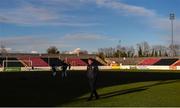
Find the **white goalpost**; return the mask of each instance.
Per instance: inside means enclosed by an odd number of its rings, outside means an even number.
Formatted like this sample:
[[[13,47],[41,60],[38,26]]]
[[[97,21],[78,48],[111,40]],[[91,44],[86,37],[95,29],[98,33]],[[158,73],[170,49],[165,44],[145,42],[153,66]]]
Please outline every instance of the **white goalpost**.
[[[18,63],[23,65],[24,67],[23,66],[24,69],[22,70],[30,70],[31,67],[32,69],[32,61],[30,60],[3,60],[3,70],[6,71],[20,70],[21,70],[22,67],[17,65],[18,66],[10,66],[11,63],[15,63],[14,64]]]

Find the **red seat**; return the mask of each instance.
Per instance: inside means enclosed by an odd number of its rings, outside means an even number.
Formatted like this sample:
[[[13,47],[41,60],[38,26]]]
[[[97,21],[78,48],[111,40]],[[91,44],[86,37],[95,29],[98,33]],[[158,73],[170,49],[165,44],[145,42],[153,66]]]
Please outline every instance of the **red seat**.
[[[71,64],[73,66],[86,66],[87,64],[85,62],[78,58],[67,58],[67,62]]]
[[[152,65],[159,61],[161,59],[155,58],[147,58],[149,59],[145,59],[141,61],[138,65]]]

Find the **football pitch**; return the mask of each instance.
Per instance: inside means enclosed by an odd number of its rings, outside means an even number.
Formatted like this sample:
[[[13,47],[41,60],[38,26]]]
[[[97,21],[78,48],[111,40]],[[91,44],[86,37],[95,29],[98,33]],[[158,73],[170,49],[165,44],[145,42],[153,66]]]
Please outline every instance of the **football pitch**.
[[[0,106],[47,106],[51,107],[60,106],[77,106],[79,107],[84,106],[88,107],[95,106],[100,106],[107,107],[105,106],[134,107],[142,107],[157,106],[155,107],[167,106],[171,107],[176,106],[180,106],[179,100],[180,100],[180,71],[160,71],[140,70],[142,71],[132,70],[129,71],[125,70],[108,70],[104,71],[100,71],[97,84],[97,91],[101,98],[97,100],[87,101],[89,94],[89,89],[88,82],[86,76],[85,71],[69,71],[70,75],[65,79],[61,79],[61,74],[59,71],[55,79],[51,77],[51,72],[0,72],[0,94]]]

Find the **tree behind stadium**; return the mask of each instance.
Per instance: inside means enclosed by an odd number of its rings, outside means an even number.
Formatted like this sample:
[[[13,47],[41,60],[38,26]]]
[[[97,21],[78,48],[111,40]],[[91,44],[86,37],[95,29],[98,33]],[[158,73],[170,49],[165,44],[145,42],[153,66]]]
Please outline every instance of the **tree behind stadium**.
[[[54,46],[52,46],[48,48],[47,51],[48,54],[59,54],[61,52]]]

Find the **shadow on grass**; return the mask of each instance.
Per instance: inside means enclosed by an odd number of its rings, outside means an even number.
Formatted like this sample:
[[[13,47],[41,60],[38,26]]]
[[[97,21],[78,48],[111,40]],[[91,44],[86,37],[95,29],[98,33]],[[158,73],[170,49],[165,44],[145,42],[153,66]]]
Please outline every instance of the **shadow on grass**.
[[[72,101],[78,97],[83,95],[89,92],[88,82],[87,81],[86,76],[84,71],[71,71],[71,76],[64,80],[60,79],[60,73],[57,74],[57,78],[51,78],[50,76],[50,72],[22,72],[16,73],[18,72],[10,73],[0,73],[0,106],[47,106],[51,107],[56,106],[60,106],[64,104]],[[136,82],[153,81],[161,81],[156,84],[150,86],[156,86],[154,85],[169,83],[165,81],[168,80],[175,80],[180,79],[180,73],[167,73],[141,72],[100,72],[98,80],[98,88],[100,88],[117,85],[132,83]],[[101,93],[102,97],[107,98],[112,96],[130,93],[136,92],[148,89],[149,85],[139,88],[133,88],[128,90],[120,91],[113,91],[112,93],[106,94],[102,94]]]
[[[108,98],[116,96],[128,94],[132,93],[139,92],[149,89],[151,87],[160,85],[173,83],[178,82],[180,82],[180,80],[172,80],[168,81],[170,80],[165,81],[167,80],[162,81],[164,80],[157,82],[153,84],[150,84],[138,87],[127,89],[123,90],[119,90],[113,91],[107,93],[99,94],[100,95],[100,99]],[[82,100],[86,100],[89,98],[87,97],[83,97],[85,98],[76,99],[76,101]]]
[[[148,89],[151,87],[159,85],[167,84],[172,83],[179,82],[180,80],[175,80],[173,81],[161,81],[154,84],[147,85],[134,88],[132,88],[124,90],[115,91],[103,94],[100,95],[101,98],[107,98],[120,95],[132,93],[136,92],[140,92]]]

